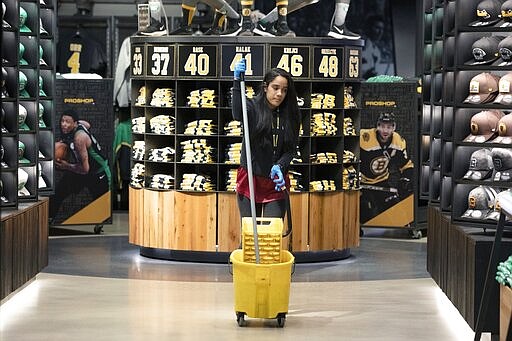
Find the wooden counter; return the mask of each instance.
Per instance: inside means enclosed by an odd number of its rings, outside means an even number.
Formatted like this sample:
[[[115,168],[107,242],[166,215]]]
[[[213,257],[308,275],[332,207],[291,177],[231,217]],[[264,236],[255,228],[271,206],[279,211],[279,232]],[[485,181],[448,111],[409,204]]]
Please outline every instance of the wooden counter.
[[[197,193],[170,191],[160,191],[130,188],[129,193],[129,241],[156,257],[173,259],[180,258],[187,259],[187,251],[191,260],[197,260],[197,256],[204,261],[228,259],[229,253],[240,246],[240,219],[235,194],[223,192],[215,193]],[[347,250],[359,246],[359,192],[355,191],[345,192],[301,193],[292,193],[290,197],[292,214],[293,235],[284,239],[284,245],[292,244],[291,251],[307,261],[308,255],[312,255],[317,261],[319,255],[325,252],[325,256],[329,255],[328,259],[341,259],[350,254]]]

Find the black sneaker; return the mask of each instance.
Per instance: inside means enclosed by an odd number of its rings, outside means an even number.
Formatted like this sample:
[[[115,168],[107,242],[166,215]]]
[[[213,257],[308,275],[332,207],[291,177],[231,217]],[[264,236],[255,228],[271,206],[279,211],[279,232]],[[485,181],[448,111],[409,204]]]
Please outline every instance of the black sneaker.
[[[156,20],[152,22],[150,26],[143,30],[139,32],[141,35],[150,36],[162,36],[167,35],[167,30],[164,22]]]
[[[330,30],[328,34],[328,36],[338,39],[349,39],[354,40],[359,39],[362,37],[361,36],[354,33],[347,29],[344,24],[340,26],[335,26],[337,25],[332,24]]]
[[[222,29],[218,26],[213,26],[215,27],[211,27],[203,34],[206,35],[220,35],[222,33]],[[171,34],[172,36],[172,33]]]
[[[256,25],[253,31],[256,34],[263,36],[274,37],[276,34],[276,30],[274,26],[275,22],[270,22],[264,23],[260,20]]]
[[[276,33],[275,36],[290,37],[296,37],[296,35],[294,31],[290,30],[288,26],[286,21],[284,21],[276,23],[275,28]]]
[[[190,26],[181,26],[174,30],[169,33],[169,35],[191,35],[194,33],[192,27]]]
[[[254,35],[253,30],[253,26],[251,22],[243,22],[240,30],[238,34],[238,36],[252,36]]]
[[[231,18],[228,17],[226,20],[227,20],[226,25],[226,29],[222,32],[221,33],[222,36],[235,36],[239,34],[242,30],[242,28],[241,19]]]

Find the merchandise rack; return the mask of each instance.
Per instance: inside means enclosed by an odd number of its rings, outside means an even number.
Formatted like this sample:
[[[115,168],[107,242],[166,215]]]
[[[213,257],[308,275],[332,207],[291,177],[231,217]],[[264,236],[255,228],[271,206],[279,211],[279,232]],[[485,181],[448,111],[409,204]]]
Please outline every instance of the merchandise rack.
[[[487,179],[480,181],[462,179],[468,168],[472,152],[482,148],[509,148],[510,145],[487,142],[483,143],[463,142],[464,138],[470,134],[470,121],[472,116],[480,111],[496,109],[508,113],[512,107],[492,103],[482,104],[469,104],[463,103],[469,92],[469,83],[472,78],[482,72],[489,72],[500,77],[512,71],[512,66],[480,65],[465,65],[465,62],[472,59],[472,44],[481,37],[494,35],[507,36],[511,34],[510,28],[501,28],[493,26],[475,27],[467,26],[476,19],[475,14],[479,1],[470,1],[462,5],[456,1],[424,1],[425,30],[424,46],[423,101],[424,99],[421,135],[422,165],[420,198],[429,200],[430,204],[438,205],[443,212],[450,213],[453,222],[484,228],[495,228],[496,222],[464,218],[461,216],[468,208],[467,198],[470,191],[478,185],[488,186],[504,190],[512,187],[511,182],[498,182]],[[432,25],[428,25],[431,17]]]
[[[488,65],[465,65],[466,61],[473,60],[472,44],[483,36],[510,36],[512,30],[494,25],[474,27],[468,25],[477,19],[476,11],[480,0],[457,1],[453,0],[424,0],[422,9],[424,38],[423,73],[423,112],[421,133],[422,151],[421,197],[429,201],[428,222],[427,269],[433,278],[471,327],[475,329],[480,300],[483,289],[485,270],[484,266],[488,263],[497,222],[492,220],[462,218],[463,213],[469,208],[468,195],[471,190],[481,185],[505,191],[512,187],[510,182],[486,180],[471,180],[463,178],[469,167],[471,153],[482,148],[511,148],[508,144],[463,142],[470,133],[470,120],[474,114],[484,110],[497,109],[509,114],[512,107],[493,103],[481,104],[467,104],[463,101],[469,94],[469,85],[471,78],[485,71],[500,76],[512,71],[512,66],[499,66],[495,63]],[[499,332],[499,297],[495,295],[489,301],[489,315],[482,330],[494,334]],[[512,241],[508,238],[505,242],[508,246]]]
[[[3,196],[8,200],[0,203],[1,207],[17,209],[19,202],[32,202],[37,201],[40,195],[51,195],[54,191],[54,167],[53,162],[54,148],[53,144],[55,121],[54,104],[56,52],[55,47],[56,18],[55,9],[55,2],[50,0],[41,5],[39,1],[6,1],[6,11],[4,19],[10,24],[10,28],[2,28],[2,40],[5,46],[16,47],[8,49],[2,49],[2,67],[7,71],[6,88],[9,96],[1,99],[2,108],[5,112],[4,125],[8,132],[2,133],[2,144],[4,148],[4,160],[7,164],[8,168],[2,168],[1,177],[3,184]],[[29,175],[25,187],[31,195],[18,195],[18,168],[22,169]],[[19,13],[21,6],[27,13],[26,25],[31,32],[20,32]],[[27,115],[25,122],[29,129],[19,129],[18,120],[20,105],[26,109]],[[29,96],[22,96],[19,89],[20,71],[27,77],[26,89]],[[29,161],[18,162],[18,145],[21,141],[25,147],[23,157]],[[25,49],[22,57],[18,53],[18,47],[21,42]],[[41,119],[45,126],[39,125],[39,118],[40,108],[44,109]],[[45,186],[39,184],[39,171],[44,179]],[[40,48],[46,65],[40,63]],[[45,31],[41,31],[41,24]]]
[[[325,38],[295,38],[291,39],[258,37],[187,37],[171,36],[154,38],[131,37],[132,118],[145,117],[145,132],[133,132],[133,141],[145,141],[146,154],[143,160],[132,160],[132,164],[143,163],[146,171],[143,189],[130,188],[130,242],[141,246],[141,252],[159,257],[168,250],[173,250],[172,254],[162,258],[178,257],[179,252],[214,251],[226,260],[230,251],[238,246],[239,220],[235,194],[226,190],[225,172],[239,168],[237,164],[226,164],[224,154],[227,144],[243,141],[241,136],[225,136],[223,126],[233,118],[227,96],[233,82],[233,65],[243,54],[248,60],[246,84],[256,89],[267,69],[279,65],[289,71],[294,78],[298,94],[305,102],[301,109],[303,131],[299,139],[299,148],[303,163],[291,164],[291,169],[302,173],[303,191],[291,194],[294,229],[293,249],[298,252],[325,251],[336,258],[345,257],[348,247],[358,246],[359,220],[359,199],[357,190],[342,190],[342,173],[345,167],[353,166],[359,173],[359,161],[343,164],[342,159],[344,149],[352,151],[359,160],[359,135],[343,137],[343,118],[351,117],[358,133],[360,121],[360,78],[359,71],[362,41],[349,42]],[[215,150],[213,164],[181,162],[182,149],[180,143],[195,138],[205,139]],[[312,136],[309,128],[311,116],[316,112],[332,112],[336,114],[337,133],[333,136]],[[210,176],[214,188],[212,192],[183,191],[178,188],[184,173],[202,173]],[[218,102],[215,108],[191,108],[185,105],[190,92],[202,88],[214,89]],[[149,133],[149,119],[163,113],[175,117],[175,133],[165,136]],[[168,202],[174,202],[173,216],[157,218],[158,223],[141,215],[149,201]],[[183,134],[185,125],[196,119],[211,119],[217,126],[217,134],[208,136]],[[159,87],[173,88],[175,104],[173,108],[160,108],[149,105],[153,91]],[[177,154],[172,162],[151,162],[146,159],[149,148],[173,146]],[[327,93],[337,96],[333,109],[311,109],[311,94],[317,92]],[[150,176],[157,173],[170,175],[175,178],[174,188],[166,191],[149,188]],[[310,180],[332,179],[336,185],[336,191],[308,192]],[[310,164],[309,156],[318,152],[336,152],[338,162],[330,164]],[[182,236],[192,230],[199,220],[204,221],[206,226],[202,232],[198,231],[204,243]],[[351,87],[358,108],[346,109],[343,103],[345,86]],[[146,86],[146,104],[141,106],[134,105],[141,86]],[[186,216],[194,206],[207,208],[195,216]],[[156,235],[148,230],[164,234],[166,238],[146,238],[145,234]],[[183,231],[168,232],[174,226],[182,227]],[[341,208],[331,213],[332,207]],[[350,206],[351,214],[345,206]]]

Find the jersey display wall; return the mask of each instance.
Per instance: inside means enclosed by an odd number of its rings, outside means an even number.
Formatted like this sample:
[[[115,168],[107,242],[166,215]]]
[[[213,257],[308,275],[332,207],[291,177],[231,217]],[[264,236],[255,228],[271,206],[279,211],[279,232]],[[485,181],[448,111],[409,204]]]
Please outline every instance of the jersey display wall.
[[[105,29],[93,27],[88,28],[88,22],[81,23],[77,23],[77,26],[72,28],[64,27],[59,27],[59,31],[61,36],[57,48],[57,71],[61,73],[96,73],[103,77],[107,76],[107,58],[104,46],[99,43],[96,36],[100,37]],[[88,19],[79,18],[80,21]]]
[[[56,183],[55,188],[55,194],[50,202],[50,216],[53,225],[100,224],[111,222],[111,186],[112,180],[111,169],[113,133],[112,79],[92,80],[77,79],[79,80],[58,79],[56,92],[57,125],[55,152]]]

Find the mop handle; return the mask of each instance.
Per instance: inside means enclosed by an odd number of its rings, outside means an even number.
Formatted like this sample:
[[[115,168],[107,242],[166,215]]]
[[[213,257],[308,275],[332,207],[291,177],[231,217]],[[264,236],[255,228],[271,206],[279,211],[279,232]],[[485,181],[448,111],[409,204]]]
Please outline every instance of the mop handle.
[[[247,168],[249,184],[250,204],[253,228],[254,244],[255,249],[256,263],[260,263],[259,252],[258,232],[257,229],[256,215],[255,196],[253,176],[252,161],[250,140],[248,119],[247,112],[247,108],[245,84],[245,74],[241,72],[240,79],[241,96],[243,119],[243,128],[245,144],[245,148],[247,164]]]

